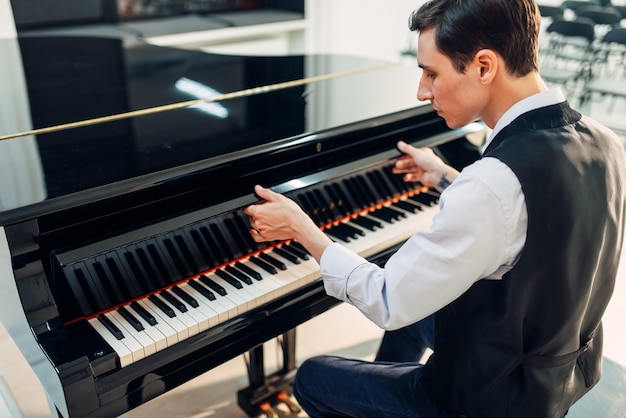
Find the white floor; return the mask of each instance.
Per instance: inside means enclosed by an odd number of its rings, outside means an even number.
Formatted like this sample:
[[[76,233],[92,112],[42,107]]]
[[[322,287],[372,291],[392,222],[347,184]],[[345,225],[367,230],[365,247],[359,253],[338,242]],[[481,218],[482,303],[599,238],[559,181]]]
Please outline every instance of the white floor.
[[[244,358],[240,356],[144,405],[123,415],[123,418],[203,418],[207,417],[242,418],[246,416],[236,405],[236,391],[247,386]],[[355,309],[350,306],[343,304],[317,317],[298,328],[298,343],[297,352],[299,361],[317,354],[335,354],[353,358],[372,359],[377,348],[382,331],[368,321]],[[590,397],[587,403],[582,402],[577,411],[572,411],[567,418],[626,418],[626,409],[606,415],[601,408],[615,402],[616,398],[625,398],[626,390],[626,336],[623,323],[626,316],[626,250],[622,256],[622,263],[614,295],[604,319],[605,329],[605,365],[609,365],[596,398]],[[0,417],[15,418],[49,418],[51,414],[42,389],[22,356],[0,325]],[[625,125],[621,118],[626,114],[626,104],[622,101],[609,110],[604,103],[595,103],[585,111],[610,125],[618,128]],[[280,356],[275,340],[266,344],[266,363],[270,368],[278,363]],[[286,408],[279,410],[280,416],[288,416]],[[307,416],[302,412],[299,417]],[[609,399],[602,398],[608,394]]]

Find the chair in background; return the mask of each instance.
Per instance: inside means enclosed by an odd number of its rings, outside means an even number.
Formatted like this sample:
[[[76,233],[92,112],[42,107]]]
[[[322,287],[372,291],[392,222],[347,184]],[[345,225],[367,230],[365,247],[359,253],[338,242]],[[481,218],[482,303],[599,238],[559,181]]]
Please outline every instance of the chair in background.
[[[610,30],[615,27],[619,26],[622,19],[621,13],[615,8],[611,6],[591,5],[587,5],[576,8],[575,15],[578,17],[587,18],[591,20],[595,23],[595,27],[596,37],[599,39],[605,35]]]
[[[541,16],[545,18],[549,18],[553,20],[563,17],[564,9],[561,5],[550,5],[538,4],[538,6]]]
[[[584,18],[578,18],[574,20],[556,19],[546,29],[546,34],[548,38],[548,46],[540,57],[540,74],[547,83],[561,86],[572,100],[579,97],[582,92],[581,87],[590,79],[592,66],[596,58],[594,46],[595,34],[594,22]]]
[[[542,18],[540,35],[539,42],[539,51],[541,55],[549,45],[545,31],[545,29],[549,24],[555,20],[564,19],[564,8],[559,5],[549,5],[537,4]]]
[[[607,32],[601,41],[597,49],[597,67],[594,71],[593,76],[584,86],[581,104],[586,103],[590,105],[595,98],[601,99],[608,96],[614,99],[609,105],[607,110],[612,111],[615,104],[615,99],[626,100],[626,28],[622,27],[617,27]]]
[[[576,12],[577,9],[581,7],[592,5],[597,5],[601,4],[598,1],[594,0],[566,0],[562,2],[561,6],[565,9],[567,9]]]

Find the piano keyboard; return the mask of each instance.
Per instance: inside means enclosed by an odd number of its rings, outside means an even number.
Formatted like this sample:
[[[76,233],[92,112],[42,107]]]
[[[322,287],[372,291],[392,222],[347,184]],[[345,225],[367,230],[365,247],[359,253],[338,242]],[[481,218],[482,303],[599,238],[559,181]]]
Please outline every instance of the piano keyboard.
[[[290,293],[319,279],[319,264],[296,242],[274,243],[270,246],[255,243],[249,235],[247,220],[241,209],[216,218],[202,221],[64,265],[63,269],[70,288],[80,302],[79,309],[94,329],[118,355],[121,368],[129,365]],[[429,225],[438,209],[436,192],[413,190],[391,173],[391,166],[387,165],[309,190],[299,191],[291,196],[334,239],[364,257],[370,257],[403,242],[413,234]]]

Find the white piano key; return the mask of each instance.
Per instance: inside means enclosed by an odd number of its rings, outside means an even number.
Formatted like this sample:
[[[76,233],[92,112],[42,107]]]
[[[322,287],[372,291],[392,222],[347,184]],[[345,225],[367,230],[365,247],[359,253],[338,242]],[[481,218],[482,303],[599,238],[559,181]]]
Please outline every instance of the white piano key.
[[[232,319],[238,316],[239,308],[237,302],[232,300],[227,297],[222,296],[216,292],[209,288],[215,295],[216,299],[214,301],[210,301],[210,306],[216,305],[222,309],[213,308],[220,313],[220,318],[222,318],[223,314],[226,314],[226,318],[222,322]],[[204,275],[211,280],[213,276],[209,275]],[[204,285],[201,280],[200,283],[201,284],[208,288],[208,286]]]
[[[391,223],[382,222],[384,226],[373,231],[365,231],[365,236],[359,238],[346,243],[341,244],[364,257],[369,257],[400,243],[404,242],[414,233],[425,228],[431,224],[434,216],[439,210],[437,206],[431,206],[423,208],[425,209],[416,213],[412,213],[405,211],[406,217]],[[355,224],[350,225],[364,229]]]
[[[214,274],[209,274],[208,277],[212,280],[226,289],[228,295],[221,297],[231,300],[237,307],[238,314],[240,315],[256,307],[255,302],[256,297],[252,294],[246,291],[245,288],[237,289],[225,280]]]
[[[156,352],[156,346],[154,341],[143,331],[137,331],[118,311],[111,311],[106,314],[113,322],[113,318],[117,321],[118,327],[122,327],[124,334],[135,339],[142,348],[142,353],[141,358],[148,356]],[[134,361],[138,361],[134,355]]]
[[[127,307],[128,310],[133,313],[139,322],[143,325],[145,334],[153,341],[155,348],[156,352],[163,350],[168,347],[167,338],[165,334],[161,332],[159,324],[151,325],[143,319],[140,315],[135,313],[136,311],[130,307]]]
[[[154,316],[157,322],[153,327],[159,331],[165,338],[165,342],[168,347],[173,346],[179,342],[178,332],[170,325],[162,320],[160,316],[153,311],[153,309],[159,309],[153,306],[148,305],[144,300],[139,300],[136,302],[145,309],[153,316]]]
[[[123,323],[118,320],[119,316],[116,316],[116,311],[111,311],[104,314],[106,317],[120,329],[121,329],[124,334],[125,338],[120,341],[131,351],[133,362],[135,362],[145,358],[145,353],[142,344],[137,340],[133,334],[128,331]]]
[[[207,321],[207,329],[217,326],[220,322],[218,312],[211,307],[207,302],[211,302],[201,294],[187,283],[183,283],[178,285],[179,288],[187,293],[191,296],[195,298],[198,303],[198,308],[189,308],[192,309],[196,309],[206,317]]]
[[[131,350],[124,344],[119,340],[96,318],[93,318],[88,321],[92,326],[102,337],[117,354],[119,358],[120,362],[120,367],[125,367],[133,363],[133,356]]]
[[[217,315],[217,323],[212,326],[218,325],[224,322],[228,321],[229,318],[236,316],[237,312],[237,307],[229,301],[227,305],[220,302],[217,298],[221,296],[215,294],[215,300],[211,300],[207,298],[197,290],[192,287],[187,283],[186,286],[189,286],[189,293],[196,296],[197,299],[202,301],[208,308],[214,311]],[[198,281],[200,285],[204,286],[205,285]]]
[[[186,325],[181,322],[176,316],[171,318],[166,314],[150,300],[146,298],[141,301],[144,305],[151,312],[153,316],[157,317],[158,321],[165,323],[171,326],[175,331],[179,342],[184,340],[189,337],[189,332]]]

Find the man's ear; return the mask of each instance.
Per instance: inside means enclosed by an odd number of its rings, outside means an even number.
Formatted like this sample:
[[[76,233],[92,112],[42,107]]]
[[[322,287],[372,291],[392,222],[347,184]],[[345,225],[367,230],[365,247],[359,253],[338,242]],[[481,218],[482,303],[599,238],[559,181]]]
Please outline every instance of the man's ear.
[[[489,49],[481,49],[475,54],[474,63],[477,72],[480,79],[483,84],[488,84],[492,82],[497,73],[499,69],[499,61],[498,56],[493,50]]]

